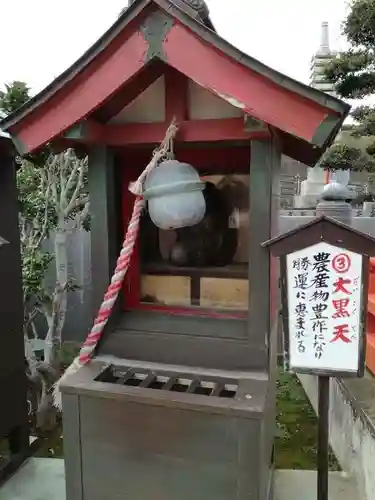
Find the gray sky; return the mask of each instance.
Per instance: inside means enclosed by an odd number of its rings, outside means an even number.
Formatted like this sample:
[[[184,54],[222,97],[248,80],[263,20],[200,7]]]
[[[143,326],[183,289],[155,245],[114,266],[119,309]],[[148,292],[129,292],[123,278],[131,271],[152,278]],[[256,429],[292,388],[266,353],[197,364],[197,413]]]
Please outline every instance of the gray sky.
[[[69,66],[114,22],[127,0],[108,0],[104,2],[89,0],[65,0],[61,2],[46,0],[10,0],[1,4],[1,44],[3,49],[0,56],[0,88],[6,82],[17,80],[25,81],[31,86],[33,93],[39,91]],[[321,21],[330,22],[331,48],[340,50],[343,46],[343,41],[339,37],[341,23],[347,11],[347,0],[207,0],[213,21],[219,33],[237,47],[270,66],[298,80],[308,83],[310,60],[319,44],[319,33]],[[230,4],[231,11],[227,12]]]

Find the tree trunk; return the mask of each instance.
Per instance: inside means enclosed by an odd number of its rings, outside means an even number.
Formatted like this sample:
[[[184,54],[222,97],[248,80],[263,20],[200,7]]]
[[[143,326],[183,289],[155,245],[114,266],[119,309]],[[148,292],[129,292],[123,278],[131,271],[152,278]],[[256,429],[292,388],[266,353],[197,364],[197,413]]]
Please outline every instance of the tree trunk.
[[[68,273],[68,260],[67,253],[68,235],[65,221],[61,221],[58,225],[58,228],[55,237],[55,254],[56,276],[56,283],[59,285],[61,294],[59,305],[59,312],[58,331],[57,333],[61,339],[62,330],[65,323],[67,307],[67,295]]]
[[[46,314],[46,318],[48,326],[48,332],[46,337],[45,360],[50,365],[55,368],[57,360],[57,354],[61,346],[62,332],[65,323],[67,308],[67,294],[68,272],[67,246],[68,240],[68,234],[65,228],[65,222],[60,220],[54,239],[55,264],[56,274],[56,284],[52,302],[52,309],[50,314]]]
[[[31,377],[35,377],[37,373],[37,367],[38,363],[30,340],[26,329],[24,329],[24,338],[25,352],[25,356],[27,361],[30,374]]]
[[[59,286],[56,282],[56,285],[52,300],[51,308],[49,307],[44,307],[45,315],[48,327],[48,329],[45,341],[44,358],[45,363],[50,366],[54,368],[58,368],[58,354],[60,343],[60,338],[58,333],[59,311],[59,302],[61,299],[61,295],[59,292]]]

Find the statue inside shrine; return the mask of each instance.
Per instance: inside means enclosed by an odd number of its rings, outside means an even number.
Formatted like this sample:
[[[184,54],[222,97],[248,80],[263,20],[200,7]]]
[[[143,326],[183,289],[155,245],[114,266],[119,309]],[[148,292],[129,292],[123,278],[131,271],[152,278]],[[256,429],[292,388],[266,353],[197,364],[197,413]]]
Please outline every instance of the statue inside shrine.
[[[248,206],[248,187],[240,180],[232,178],[234,176],[225,176],[216,184],[207,178],[203,193],[206,205],[206,211],[203,219],[195,225],[170,231],[159,231],[149,219],[149,215],[145,214],[142,226],[143,240],[148,242],[144,255],[144,260],[149,262],[157,260],[171,263],[172,265],[185,267],[226,266],[233,262],[238,251],[240,236],[240,218],[247,214]]]

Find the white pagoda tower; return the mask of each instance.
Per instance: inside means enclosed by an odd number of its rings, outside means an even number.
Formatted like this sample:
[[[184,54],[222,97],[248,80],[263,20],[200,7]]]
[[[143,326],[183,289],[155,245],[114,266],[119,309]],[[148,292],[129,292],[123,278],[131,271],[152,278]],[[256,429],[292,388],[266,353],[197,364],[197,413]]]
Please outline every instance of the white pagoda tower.
[[[324,69],[328,62],[336,56],[336,52],[331,50],[329,40],[329,27],[328,22],[323,22],[321,26],[320,39],[320,44],[318,50],[312,58],[311,62],[310,85],[315,88],[331,95],[335,95],[333,84],[325,80],[323,75]],[[318,198],[327,182],[325,170],[319,167],[307,168],[307,179],[301,183],[301,188],[300,195],[296,195],[294,199],[294,204],[296,208],[311,208],[316,206]],[[331,175],[331,180],[335,177],[340,177],[340,182],[344,184],[348,184],[348,177],[350,173],[346,171]]]

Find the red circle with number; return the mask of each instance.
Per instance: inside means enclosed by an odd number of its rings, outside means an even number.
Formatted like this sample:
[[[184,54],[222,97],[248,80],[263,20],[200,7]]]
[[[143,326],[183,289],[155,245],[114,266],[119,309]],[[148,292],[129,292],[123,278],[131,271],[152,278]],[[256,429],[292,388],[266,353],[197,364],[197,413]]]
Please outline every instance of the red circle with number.
[[[351,265],[351,260],[348,254],[343,253],[335,256],[332,261],[332,266],[334,270],[338,273],[344,273],[348,271]]]

